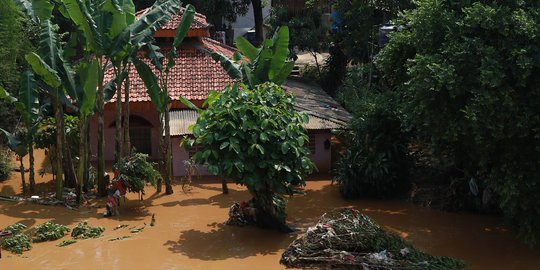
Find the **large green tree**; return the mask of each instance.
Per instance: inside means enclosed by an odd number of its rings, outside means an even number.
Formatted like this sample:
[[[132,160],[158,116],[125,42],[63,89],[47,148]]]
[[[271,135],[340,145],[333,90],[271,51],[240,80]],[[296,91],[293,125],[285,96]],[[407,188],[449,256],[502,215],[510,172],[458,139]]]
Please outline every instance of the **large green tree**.
[[[307,115],[300,115],[294,108],[294,97],[275,84],[266,82],[249,89],[244,84],[228,86],[221,93],[212,92],[207,101],[208,108],[203,111],[192,129],[196,140],[189,142],[200,145],[202,149],[194,155],[195,161],[201,164],[207,164],[208,171],[215,175],[223,175],[239,184],[246,186],[253,197],[253,202],[257,210],[257,225],[286,232],[290,230],[285,224],[286,213],[284,195],[293,195],[296,187],[304,184],[304,176],[312,171],[314,166],[308,157],[309,153],[306,144],[308,137],[302,125],[308,122]]]
[[[472,180],[484,183],[499,196],[501,210],[523,239],[532,244],[540,241],[540,215],[538,211],[540,199],[540,175],[538,169],[540,157],[540,19],[540,1],[449,1],[423,0],[416,2],[418,8],[404,13],[399,22],[405,29],[392,35],[389,43],[377,57],[378,65],[384,72],[384,78],[400,96],[402,117],[409,130],[416,131],[421,138],[429,143],[433,152],[450,158],[456,167]]]

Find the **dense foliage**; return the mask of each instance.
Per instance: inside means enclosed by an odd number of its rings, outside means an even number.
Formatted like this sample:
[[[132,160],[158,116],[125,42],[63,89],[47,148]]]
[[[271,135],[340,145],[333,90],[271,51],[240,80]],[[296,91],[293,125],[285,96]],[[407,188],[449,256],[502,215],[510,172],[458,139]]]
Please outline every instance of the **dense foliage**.
[[[56,122],[54,117],[49,117],[40,121],[37,132],[35,138],[35,146],[42,149],[49,148],[56,145]],[[64,114],[64,127],[66,138],[66,146],[71,148],[71,154],[78,155],[79,136],[79,132],[78,128],[79,122],[79,118],[75,116]]]
[[[403,194],[409,187],[409,171],[410,164],[407,147],[407,136],[401,131],[401,124],[395,106],[396,102],[390,93],[382,87],[379,78],[375,76],[368,66],[354,68],[350,71],[344,84],[339,93],[339,99],[349,111],[353,112],[354,118],[349,127],[350,129],[342,134],[344,142],[347,146],[347,150],[338,162],[335,179],[340,185],[340,192],[346,198],[350,199],[362,197],[392,197]]]
[[[11,151],[0,146],[0,181],[2,181],[8,179],[14,167],[12,163],[12,156],[13,156]]]
[[[321,22],[322,10],[318,9],[319,5],[309,7],[303,15],[291,16],[285,7],[276,7],[272,8],[268,22],[273,29],[276,29],[281,26],[286,25],[290,31],[290,35],[289,50],[292,58],[296,58],[296,51],[305,51],[310,52],[313,54],[322,52],[327,47],[328,41],[328,30],[326,26]]]
[[[246,186],[262,209],[275,216],[283,223],[285,219],[284,206],[282,195],[290,195],[294,193],[295,187],[304,184],[304,176],[312,171],[314,167],[308,156],[309,152],[306,146],[308,137],[302,125],[308,121],[307,115],[296,112],[293,107],[295,98],[274,83],[265,83],[250,89],[241,84],[226,87],[222,93],[212,92],[207,101],[208,107],[200,116],[193,128],[195,139],[194,143],[199,145],[203,148],[193,157],[199,164],[207,164],[209,172],[216,175],[220,174],[232,179],[239,184]]]
[[[65,236],[65,234],[69,232],[71,230],[69,227],[51,222],[47,222],[45,223],[40,225],[36,227],[32,241],[35,242],[53,241],[61,238]]]
[[[385,79],[400,96],[402,116],[408,130],[417,132],[420,138],[430,144],[430,148],[436,155],[448,157],[456,167],[472,180],[483,181],[500,196],[500,205],[505,216],[516,229],[519,235],[529,243],[534,244],[540,240],[540,174],[538,169],[540,157],[540,31],[540,1],[444,1],[424,0],[417,2],[418,8],[404,13],[399,22],[405,29],[392,35],[389,44],[377,57],[379,66],[384,72]]]
[[[123,183],[126,187],[128,191],[133,192],[140,192],[144,194],[144,186],[148,183],[155,187],[158,179],[161,178],[160,173],[154,168],[154,164],[147,161],[149,155],[141,153],[132,153],[131,155],[126,157],[122,158],[118,164],[115,164],[115,168],[120,174],[122,178]]]
[[[71,236],[76,239],[80,239],[97,238],[101,237],[103,232],[105,231],[105,228],[100,226],[93,227],[88,225],[88,222],[85,220],[81,222],[75,227],[74,227],[71,233]]]
[[[0,44],[3,44],[0,48],[0,88],[2,86],[12,94],[16,94],[19,88],[19,75],[25,65],[24,55],[33,50],[33,40],[37,32],[35,26],[30,23],[18,10],[13,1],[4,1],[0,7]],[[10,131],[14,131],[15,125],[19,119],[14,106],[0,100],[0,128]],[[6,142],[2,135],[0,142]]]
[[[1,243],[2,248],[3,248],[17,254],[22,254],[23,251],[31,249],[31,244],[29,236],[22,232],[28,227],[25,225],[20,223],[16,223],[7,227],[2,231],[7,232],[11,232],[13,236],[2,238]]]

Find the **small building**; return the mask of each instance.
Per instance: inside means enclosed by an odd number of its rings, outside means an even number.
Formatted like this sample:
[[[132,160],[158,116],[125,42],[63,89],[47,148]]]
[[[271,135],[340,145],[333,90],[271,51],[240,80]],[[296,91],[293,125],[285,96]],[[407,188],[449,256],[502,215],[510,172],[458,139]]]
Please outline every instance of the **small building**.
[[[172,101],[170,108],[170,122],[172,142],[173,175],[178,177],[186,174],[183,161],[191,157],[196,149],[190,152],[185,151],[180,145],[181,137],[192,135],[188,128],[191,124],[195,123],[198,116],[197,112],[186,108],[179,100],[181,95],[200,107],[208,96],[209,92],[213,90],[219,91],[233,81],[216,61],[211,58],[210,52],[217,51],[232,58],[235,49],[209,38],[209,26],[204,15],[197,13],[191,28],[183,42],[178,49],[176,64],[170,73],[169,86],[169,91]],[[311,150],[311,157],[320,172],[330,172],[331,156],[331,130],[344,128],[351,116],[318,86],[298,79],[288,79],[283,86],[297,96],[296,110],[309,114],[309,122],[306,126],[310,139],[308,145]],[[159,151],[159,137],[164,135],[159,132],[159,115],[149,96],[143,83],[136,73],[135,69],[131,67],[129,76],[130,82],[130,89],[129,118],[131,146],[139,152],[148,154],[152,160],[157,161],[161,158]],[[115,109],[117,100],[115,96],[105,104],[104,112],[105,134],[105,161],[110,164],[114,161],[115,147]],[[156,32],[155,37],[165,55],[175,35],[176,26],[181,19],[183,9],[170,22]],[[91,136],[90,141],[92,155],[94,159],[97,152],[97,136]],[[97,119],[95,115],[90,124],[90,134],[97,134]],[[106,80],[112,78],[112,72],[107,72]],[[141,10],[136,16],[142,15],[146,10]],[[200,174],[208,174],[203,168]],[[152,67],[148,59],[143,59]]]

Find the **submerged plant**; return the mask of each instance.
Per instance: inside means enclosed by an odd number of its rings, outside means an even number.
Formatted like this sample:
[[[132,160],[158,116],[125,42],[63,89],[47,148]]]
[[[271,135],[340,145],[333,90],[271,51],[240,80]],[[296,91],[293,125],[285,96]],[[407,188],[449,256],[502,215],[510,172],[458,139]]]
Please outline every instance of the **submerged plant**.
[[[65,234],[71,230],[69,227],[62,225],[50,222],[46,222],[46,223],[40,225],[36,227],[36,231],[34,236],[32,240],[35,242],[53,241],[61,238],[65,236]]]
[[[5,228],[3,231],[6,232],[12,233],[12,236],[4,238],[2,242],[0,242],[1,246],[5,249],[17,254],[22,254],[23,251],[31,249],[30,237],[22,232],[27,226],[20,223],[16,223]]]
[[[65,240],[58,244],[57,246],[60,247],[67,246],[75,243],[78,241],[71,239],[67,239],[69,240]]]
[[[88,226],[88,222],[85,220],[81,222],[73,229],[73,230],[71,234],[72,237],[76,239],[80,239],[97,238],[101,237],[103,232],[105,231],[105,227],[99,226],[94,227]]]

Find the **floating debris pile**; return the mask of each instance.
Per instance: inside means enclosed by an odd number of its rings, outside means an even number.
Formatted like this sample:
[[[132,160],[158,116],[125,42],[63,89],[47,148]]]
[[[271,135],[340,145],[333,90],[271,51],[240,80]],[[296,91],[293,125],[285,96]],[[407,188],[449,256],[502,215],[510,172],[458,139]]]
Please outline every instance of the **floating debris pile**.
[[[367,216],[355,209],[343,208],[324,214],[315,226],[308,228],[307,232],[295,240],[283,254],[280,263],[289,268],[328,269],[358,269],[369,270],[406,269],[433,269],[438,270],[449,269],[463,269],[466,265],[461,261],[447,257],[436,257],[417,250],[398,236],[385,231]]]

